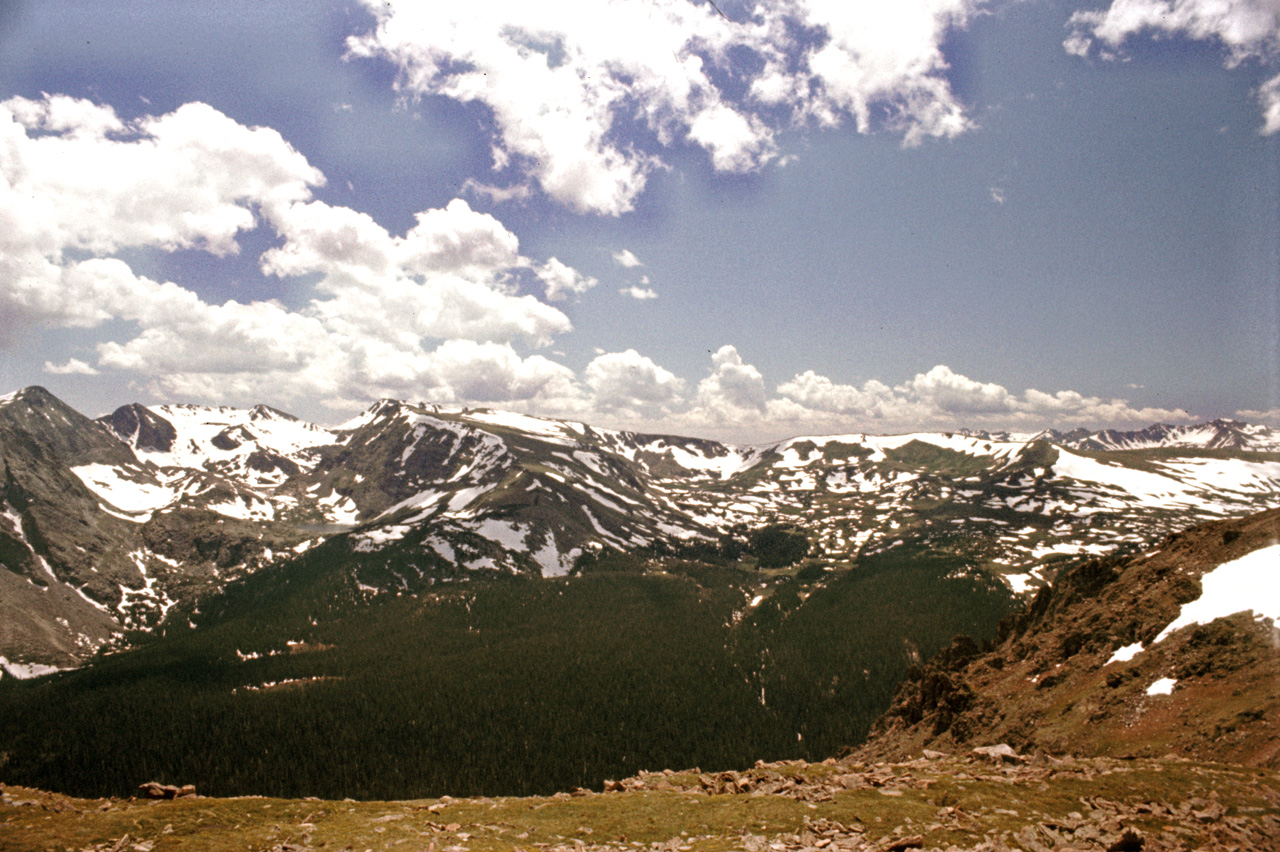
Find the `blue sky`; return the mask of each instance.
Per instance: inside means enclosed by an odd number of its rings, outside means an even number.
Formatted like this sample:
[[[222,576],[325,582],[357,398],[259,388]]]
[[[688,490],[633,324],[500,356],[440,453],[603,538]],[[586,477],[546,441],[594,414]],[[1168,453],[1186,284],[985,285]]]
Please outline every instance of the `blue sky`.
[[[4,390],[41,383],[90,416],[127,402],[268,403],[322,423],[337,423],[380,396],[512,409],[609,425],[757,442],[802,433],[1139,425],[1225,416],[1280,423],[1280,3],[1177,0],[837,3],[809,0],[709,4],[675,0],[546,4],[48,2],[7,3],[0,14],[0,377]]]

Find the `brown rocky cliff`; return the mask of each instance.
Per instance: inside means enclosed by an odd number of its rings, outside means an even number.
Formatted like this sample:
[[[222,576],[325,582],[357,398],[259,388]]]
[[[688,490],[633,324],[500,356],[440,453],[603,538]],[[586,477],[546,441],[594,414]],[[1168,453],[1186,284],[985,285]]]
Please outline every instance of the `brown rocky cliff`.
[[[919,754],[923,748],[953,752],[1006,741],[1022,751],[1120,756],[1154,756],[1170,754],[1251,765],[1280,767],[1280,634],[1273,623],[1242,613],[1181,629],[1154,645],[1150,642],[1179,614],[1181,606],[1201,596],[1200,577],[1218,566],[1280,541],[1280,511],[1273,510],[1243,519],[1204,524],[1168,537],[1157,549],[1136,556],[1089,559],[1061,573],[1053,586],[1040,591],[1024,610],[1005,620],[995,643],[984,649],[963,637],[924,666],[914,669],[860,752],[868,756],[899,758]],[[1130,659],[1111,661],[1115,650],[1138,643],[1145,648]],[[1164,678],[1177,681],[1170,694],[1147,694],[1151,685]]]

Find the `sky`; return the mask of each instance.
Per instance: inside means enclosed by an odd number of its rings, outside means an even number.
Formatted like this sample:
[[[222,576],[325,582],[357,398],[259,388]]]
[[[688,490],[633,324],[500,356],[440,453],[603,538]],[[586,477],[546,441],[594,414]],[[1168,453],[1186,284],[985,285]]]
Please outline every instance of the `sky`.
[[[1228,417],[1280,426],[1280,0],[760,0],[495,0],[482,4],[431,2],[224,2],[0,2],[0,392],[41,384],[90,417],[130,402],[271,406],[335,426],[379,398],[501,408],[613,427],[758,443],[804,434],[960,429],[1127,428]]]

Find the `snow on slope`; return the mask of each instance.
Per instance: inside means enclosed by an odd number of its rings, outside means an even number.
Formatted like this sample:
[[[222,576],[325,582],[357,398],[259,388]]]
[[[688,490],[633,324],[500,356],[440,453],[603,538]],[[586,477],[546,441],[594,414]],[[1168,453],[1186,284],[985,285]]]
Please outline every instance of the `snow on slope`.
[[[581,433],[581,426],[571,430],[569,422],[552,420],[511,412],[482,410],[465,412],[465,419],[482,424],[507,428],[535,436],[547,441],[565,446],[575,446]],[[570,431],[578,433],[571,436],[564,433]]]
[[[146,515],[135,520],[147,520],[152,512],[165,508],[177,500],[179,493],[177,489],[158,481],[151,482],[139,481],[135,471],[135,478],[127,478],[124,471],[114,466],[99,464],[89,464],[70,468],[72,472],[92,491],[102,500],[121,511],[133,515]]]
[[[1268,618],[1274,621],[1280,620],[1280,543],[1254,551],[1236,560],[1220,565],[1212,571],[1201,576],[1202,595],[1195,600],[1182,605],[1179,616],[1162,630],[1150,644],[1155,644],[1182,627],[1209,622],[1242,611],[1252,611],[1255,618]]]
[[[1055,474],[1079,481],[1104,486],[1110,493],[1101,497],[1105,503],[1112,506],[1124,506],[1135,502],[1156,508],[1180,506],[1211,512],[1220,511],[1218,504],[1201,493],[1204,489],[1167,475],[1102,462],[1059,449],[1057,461],[1052,465]],[[1277,473],[1280,473],[1280,466],[1276,466]]]
[[[1147,645],[1137,642],[1117,649],[1105,663],[1127,662],[1183,627],[1207,623],[1240,612],[1251,612],[1256,619],[1280,620],[1280,545],[1273,545],[1253,551],[1238,559],[1224,563],[1200,577],[1202,592],[1197,599],[1182,605],[1178,617],[1163,628],[1159,634]]]
[[[1045,435],[1050,440],[1075,449],[1106,450],[1136,450],[1166,448],[1195,449],[1235,449],[1259,452],[1280,452],[1280,433],[1266,426],[1238,421],[1220,419],[1198,424],[1177,426],[1165,424],[1155,424],[1142,430],[1132,431],[1106,430],[1088,433],[1081,430],[1066,435],[1050,432]]]
[[[136,455],[161,467],[173,466],[201,468],[228,466],[242,468],[246,458],[257,451],[264,450],[287,459],[305,470],[311,465],[306,450],[338,442],[336,434],[319,426],[289,417],[264,406],[247,409],[185,405],[159,405],[147,407],[151,412],[172,424],[178,435],[169,450],[163,451],[135,448]]]

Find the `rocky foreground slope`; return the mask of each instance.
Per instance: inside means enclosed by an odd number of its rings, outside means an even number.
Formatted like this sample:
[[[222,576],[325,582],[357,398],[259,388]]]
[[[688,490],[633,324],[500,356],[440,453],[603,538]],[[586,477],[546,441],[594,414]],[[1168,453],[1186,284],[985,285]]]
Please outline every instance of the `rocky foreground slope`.
[[[637,852],[815,852],[901,852],[918,849],[940,852],[1180,852],[1184,850],[1272,852],[1280,847],[1280,779],[1276,772],[1172,759],[1037,758],[1010,762],[974,756],[937,756],[904,762],[867,764],[850,758],[816,763],[763,764],[743,772],[656,772],[625,780],[607,793],[579,791],[548,797],[511,799],[451,799],[381,802],[262,799],[84,800],[0,784],[0,851],[65,849],[83,852],[165,852],[190,849],[301,852],[408,849],[441,852]]]
[[[1175,755],[1280,769],[1280,554],[1280,511],[1272,510],[1244,519],[1204,524],[1166,538],[1157,548],[1138,555],[1093,559],[1075,565],[1037,595],[1022,613],[1005,621],[995,646],[984,651],[968,640],[959,641],[911,675],[898,694],[891,710],[879,721],[864,754],[886,758],[919,754],[921,749],[963,750],[975,744],[1008,743],[1020,750],[1124,756]]]

